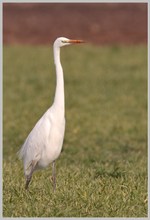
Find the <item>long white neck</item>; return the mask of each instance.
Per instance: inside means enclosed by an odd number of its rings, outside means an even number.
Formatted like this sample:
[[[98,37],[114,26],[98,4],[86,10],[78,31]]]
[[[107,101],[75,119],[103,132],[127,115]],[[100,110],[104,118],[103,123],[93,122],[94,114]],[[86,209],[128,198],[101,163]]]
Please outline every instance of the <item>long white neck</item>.
[[[56,88],[55,93],[54,102],[53,104],[58,111],[63,117],[65,112],[65,108],[64,91],[64,82],[63,71],[60,60],[60,48],[55,46],[54,47],[54,61],[56,69]]]

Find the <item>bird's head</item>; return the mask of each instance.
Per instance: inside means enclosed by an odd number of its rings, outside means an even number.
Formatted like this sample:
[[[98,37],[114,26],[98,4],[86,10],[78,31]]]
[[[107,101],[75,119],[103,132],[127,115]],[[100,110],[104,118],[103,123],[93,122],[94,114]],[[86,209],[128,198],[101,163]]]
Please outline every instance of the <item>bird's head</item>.
[[[81,40],[77,40],[69,39],[64,37],[60,37],[56,39],[54,43],[54,46],[60,47],[72,44],[82,43],[85,41]]]

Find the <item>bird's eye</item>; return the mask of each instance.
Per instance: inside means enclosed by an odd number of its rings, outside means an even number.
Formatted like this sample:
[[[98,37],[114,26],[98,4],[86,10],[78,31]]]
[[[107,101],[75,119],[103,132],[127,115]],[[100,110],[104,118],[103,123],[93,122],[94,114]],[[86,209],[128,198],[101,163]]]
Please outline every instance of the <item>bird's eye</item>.
[[[63,43],[66,43],[66,41],[64,40],[60,41]]]

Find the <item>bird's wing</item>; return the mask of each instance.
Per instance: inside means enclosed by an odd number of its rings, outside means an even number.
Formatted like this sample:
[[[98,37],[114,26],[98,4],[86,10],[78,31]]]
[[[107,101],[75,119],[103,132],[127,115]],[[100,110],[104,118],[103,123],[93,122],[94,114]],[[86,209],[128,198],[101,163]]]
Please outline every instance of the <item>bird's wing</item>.
[[[40,160],[43,148],[45,148],[46,144],[47,144],[46,142],[48,139],[50,133],[51,127],[51,122],[49,116],[48,118],[46,112],[42,117],[36,124],[34,128],[32,129],[25,141],[20,150],[19,155],[20,159],[23,159],[24,163],[24,166],[28,167],[30,165],[31,161],[36,161]]]

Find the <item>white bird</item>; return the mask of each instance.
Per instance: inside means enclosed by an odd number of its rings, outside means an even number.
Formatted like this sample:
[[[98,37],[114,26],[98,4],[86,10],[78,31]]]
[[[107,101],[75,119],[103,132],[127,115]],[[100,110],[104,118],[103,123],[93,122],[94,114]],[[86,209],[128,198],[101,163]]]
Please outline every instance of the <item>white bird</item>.
[[[53,189],[55,190],[56,186],[55,165],[55,161],[59,156],[62,148],[64,136],[65,128],[65,111],[64,88],[64,82],[63,71],[60,60],[60,47],[74,43],[82,43],[82,40],[71,40],[67,38],[63,37],[58,37],[55,41],[53,45],[54,59],[56,70],[56,87],[54,101],[52,105],[39,120],[29,134],[21,148],[19,152],[19,157],[23,160],[24,168],[24,172],[26,180],[25,189],[28,189],[29,184],[31,180],[33,172],[38,169],[46,168],[52,162],[52,171]]]

